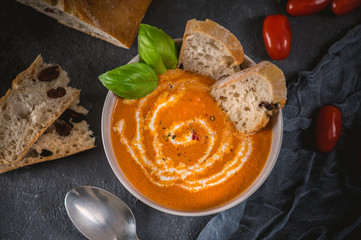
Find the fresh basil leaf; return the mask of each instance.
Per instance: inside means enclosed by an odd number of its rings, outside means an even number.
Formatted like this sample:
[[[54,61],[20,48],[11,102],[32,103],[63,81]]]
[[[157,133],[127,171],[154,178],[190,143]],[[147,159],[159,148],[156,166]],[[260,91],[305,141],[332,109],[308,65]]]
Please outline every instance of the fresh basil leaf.
[[[140,59],[152,67],[158,74],[162,74],[168,69],[174,69],[177,67],[178,55],[178,50],[176,45],[173,39],[163,31],[155,27],[145,24],[141,24],[139,29],[138,36],[138,51]]]
[[[139,63],[145,63],[145,62],[141,57],[140,55],[139,57]]]
[[[131,63],[117,68],[107,72],[103,74],[98,77],[99,79],[105,87],[113,92],[117,95],[123,98],[130,99],[137,99],[145,96],[152,92],[157,86],[158,82],[158,78],[157,74],[151,67],[146,64],[142,63]]]

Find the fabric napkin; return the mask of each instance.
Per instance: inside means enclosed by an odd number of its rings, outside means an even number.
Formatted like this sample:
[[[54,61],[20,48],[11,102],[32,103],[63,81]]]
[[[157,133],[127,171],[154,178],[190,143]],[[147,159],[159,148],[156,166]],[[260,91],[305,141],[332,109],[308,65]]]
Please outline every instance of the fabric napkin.
[[[332,46],[313,71],[299,73],[297,81],[288,84],[288,100],[283,111],[284,117],[284,135],[283,142],[279,157],[275,166],[269,177],[257,192],[247,200],[235,207],[220,213],[213,217],[199,235],[198,240],[233,239],[361,239],[361,164],[358,156],[361,147],[361,24],[348,32],[346,36]],[[328,103],[339,108],[342,114],[342,130],[340,138],[335,148],[330,153],[321,153],[317,151],[314,141],[314,127],[315,119],[320,108]]]

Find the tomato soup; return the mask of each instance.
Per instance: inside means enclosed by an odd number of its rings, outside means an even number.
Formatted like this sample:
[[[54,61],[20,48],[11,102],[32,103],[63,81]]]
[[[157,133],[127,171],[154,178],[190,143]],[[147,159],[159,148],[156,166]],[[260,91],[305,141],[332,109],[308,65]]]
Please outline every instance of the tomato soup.
[[[209,93],[210,86],[214,83],[213,79],[189,73],[182,70],[170,70],[159,76],[159,82],[155,91],[143,98],[136,100],[117,99],[112,115],[111,132],[112,145],[119,165],[125,175],[132,185],[147,197],[160,204],[170,208],[186,211],[203,210],[223,204],[231,200],[247,189],[262,171],[270,151],[272,138],[272,128],[269,126],[254,135],[248,136],[241,133],[235,129],[233,124],[219,107]]]

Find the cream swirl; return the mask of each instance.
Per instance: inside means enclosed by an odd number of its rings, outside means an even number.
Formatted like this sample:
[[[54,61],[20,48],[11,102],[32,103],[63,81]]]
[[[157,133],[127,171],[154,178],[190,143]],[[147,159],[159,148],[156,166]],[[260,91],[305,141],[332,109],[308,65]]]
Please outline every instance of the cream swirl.
[[[138,101],[129,101],[128,104],[136,104],[136,110],[134,114],[134,120],[136,124],[135,135],[131,138],[127,137],[125,133],[127,126],[126,120],[122,119],[116,123],[113,129],[119,134],[121,143],[125,146],[126,150],[143,171],[146,177],[154,184],[160,187],[177,186],[189,191],[196,192],[223,183],[234,174],[239,171],[247,160],[252,150],[252,141],[246,136],[235,143],[232,135],[234,130],[231,124],[227,124],[225,128],[220,131],[213,128],[207,116],[189,116],[189,119],[175,119],[167,126],[162,125],[162,117],[173,107],[182,103],[186,94],[185,87],[206,91],[209,87],[198,82],[196,84],[191,78],[187,80],[177,81],[169,85],[169,83],[161,83],[154,92]],[[202,145],[202,152],[198,158],[181,161],[175,159],[168,154],[164,152],[164,148],[181,149],[185,151],[198,144]],[[233,156],[231,160],[223,161],[224,157],[231,154]],[[151,153],[145,142],[149,142],[152,149]],[[202,139],[199,139],[198,133],[202,133]],[[215,165],[217,165],[217,171],[213,170]]]

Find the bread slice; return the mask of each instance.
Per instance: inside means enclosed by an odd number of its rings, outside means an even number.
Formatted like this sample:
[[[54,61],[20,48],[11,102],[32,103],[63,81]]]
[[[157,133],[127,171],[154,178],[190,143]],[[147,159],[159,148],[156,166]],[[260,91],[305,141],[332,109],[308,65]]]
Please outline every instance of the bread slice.
[[[267,61],[263,61],[255,66],[245,69],[227,78],[217,82],[211,87],[211,94],[224,111],[228,114],[229,118],[234,122],[237,129],[246,134],[253,134],[266,126],[272,116],[280,109],[284,107],[286,100],[287,91],[283,72],[275,65]]]
[[[217,80],[227,77],[240,70],[239,65],[244,61],[244,54],[242,46],[238,39],[229,31],[217,23],[208,19],[204,21],[198,21],[194,19],[188,21],[186,27],[183,38],[183,41],[179,57],[178,67],[190,72],[211,77],[216,80]]]
[[[39,55],[27,70],[19,74],[13,82],[13,88],[7,92],[5,96],[0,99],[0,163],[7,164],[14,164],[20,161],[31,146],[43,133],[69,106],[79,94],[80,90],[68,87],[69,79],[66,72],[62,70],[59,66],[43,63],[42,57]]]
[[[92,0],[18,0],[17,1],[33,8],[49,16],[58,20],[58,22],[75,29],[109,42],[117,46],[125,48],[130,48],[134,41],[140,24],[152,0],[108,0],[106,1]]]
[[[95,138],[92,136],[93,134],[84,118],[88,111],[83,107],[79,105],[79,98],[77,98],[63,114],[47,129],[31,147],[23,159],[17,163],[7,164],[0,163],[0,174],[5,172],[25,166],[41,162],[58,159],[67,156],[90,149],[94,147]],[[72,127],[66,136],[59,135],[59,125],[64,125],[64,123]],[[60,131],[61,135],[66,135],[63,133]]]

